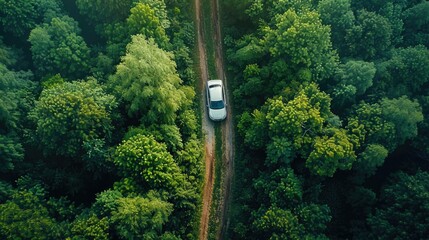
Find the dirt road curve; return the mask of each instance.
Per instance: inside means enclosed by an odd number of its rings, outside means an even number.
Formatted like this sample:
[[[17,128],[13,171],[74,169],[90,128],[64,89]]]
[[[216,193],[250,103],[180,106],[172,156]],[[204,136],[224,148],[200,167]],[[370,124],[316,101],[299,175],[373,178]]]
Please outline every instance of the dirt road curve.
[[[222,152],[223,170],[221,182],[222,190],[218,215],[220,216],[221,222],[216,235],[216,239],[224,239],[225,234],[229,224],[229,219],[227,219],[227,215],[230,199],[230,195],[234,165],[233,162],[234,154],[233,147],[234,135],[232,117],[232,111],[231,101],[228,101],[228,116],[222,125]],[[213,191],[215,158],[215,137],[213,123],[208,119],[207,108],[204,107],[202,122],[202,127],[205,134],[205,180],[203,192],[203,206],[200,227],[200,232],[199,239],[203,240],[207,239],[209,226],[210,211]],[[205,106],[205,101],[204,86],[209,77],[207,65],[207,56],[205,50],[205,41],[212,41],[204,38],[201,4],[200,0],[195,0],[196,17],[197,25],[197,37],[200,67],[200,79],[201,99],[202,106]],[[228,97],[229,95],[228,86],[226,76],[224,70],[224,64],[222,50],[222,41],[219,17],[218,4],[218,0],[211,0],[212,17],[211,17],[214,30],[215,60],[217,76],[223,79]]]

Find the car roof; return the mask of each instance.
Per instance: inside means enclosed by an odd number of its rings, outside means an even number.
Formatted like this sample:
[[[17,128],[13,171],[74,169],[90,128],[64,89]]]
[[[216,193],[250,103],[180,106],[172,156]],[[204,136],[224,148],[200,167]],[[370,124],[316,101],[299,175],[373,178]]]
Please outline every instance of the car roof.
[[[207,83],[207,84],[209,87],[213,85],[221,85],[221,86],[223,85],[222,80],[214,79],[216,80],[209,80]]]
[[[209,90],[210,96],[211,101],[218,101],[223,100],[222,93],[222,86],[219,84],[213,84],[209,86]]]
[[[209,92],[211,101],[218,101],[223,100],[222,91],[222,80],[216,79],[212,80],[208,80],[207,85]]]

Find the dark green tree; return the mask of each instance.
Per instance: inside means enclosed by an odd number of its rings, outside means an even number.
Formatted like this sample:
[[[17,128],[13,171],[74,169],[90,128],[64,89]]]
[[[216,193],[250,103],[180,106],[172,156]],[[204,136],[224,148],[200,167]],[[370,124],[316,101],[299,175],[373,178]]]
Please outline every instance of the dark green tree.
[[[331,75],[337,63],[338,56],[332,48],[332,44],[330,38],[330,30],[329,26],[323,25],[319,14],[314,11],[302,10],[299,14],[294,9],[290,9],[282,14],[275,17],[274,24],[275,27],[264,29],[265,35],[264,41],[265,45],[269,50],[272,56],[288,59],[288,64],[293,70],[298,71],[302,68],[310,70],[314,79],[319,80],[327,77]]]
[[[93,78],[87,81],[66,82],[53,85],[44,89],[31,114],[36,124],[36,138],[45,153],[72,157],[81,156],[84,152],[84,143],[90,141],[97,139],[108,139],[113,128],[111,124],[112,120],[112,114],[117,105],[115,98],[111,95],[106,94],[102,88]]]
[[[391,239],[395,238],[404,239],[422,239],[427,237],[429,233],[429,224],[427,216],[429,215],[429,173],[420,171],[413,175],[409,175],[402,172],[396,174],[392,181],[383,188],[378,206],[373,214],[368,217],[367,222],[370,229],[370,236],[380,239]]]
[[[382,57],[387,51],[391,49],[392,28],[388,20],[384,17],[374,12],[370,12],[365,10],[360,10],[357,14],[356,22],[355,26],[347,31],[346,37],[346,41],[348,45],[349,55],[356,57],[359,57],[365,60]]]
[[[89,58],[90,50],[83,39],[80,35],[80,30],[76,21],[69,17],[64,16],[60,18],[53,18],[50,22],[37,27],[32,30],[29,37],[29,41],[31,44],[31,50],[33,62],[36,69],[36,73],[40,76],[60,74],[64,77],[74,79],[86,76],[89,69]]]
[[[53,0],[0,0],[0,22],[2,25],[4,30],[19,39],[26,39],[30,33],[30,31],[34,28],[39,24],[45,22],[49,22],[54,17],[61,16],[61,11],[62,5],[61,1]]]
[[[351,8],[351,0],[321,0],[318,4],[318,11],[323,23],[331,26],[332,34],[332,41],[333,45],[339,52],[342,55],[347,52],[345,38],[347,31],[353,27],[355,23],[355,17],[353,12]]]

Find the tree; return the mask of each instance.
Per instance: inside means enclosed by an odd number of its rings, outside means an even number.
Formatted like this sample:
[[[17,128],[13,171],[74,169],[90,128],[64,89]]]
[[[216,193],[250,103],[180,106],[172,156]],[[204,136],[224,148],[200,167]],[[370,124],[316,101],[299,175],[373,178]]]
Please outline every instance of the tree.
[[[376,73],[376,69],[374,63],[370,62],[358,61],[350,60],[344,64],[339,67],[338,73],[337,73],[341,83],[345,85],[353,85],[356,89],[356,95],[360,96],[364,94],[367,89],[373,85],[373,79]]]
[[[39,184],[30,189],[20,189],[13,192],[10,200],[0,204],[0,237],[7,239],[53,239],[64,238],[64,229],[50,216],[46,204],[45,206],[44,191]]]
[[[35,85],[31,80],[33,76],[30,72],[21,71],[17,72],[11,71],[4,65],[0,62],[0,167],[0,172],[4,172],[12,170],[15,168],[16,164],[22,161],[24,157],[24,150],[22,144],[21,138],[28,126],[27,112],[33,107],[34,97],[33,90],[34,92]]]
[[[352,165],[356,158],[354,150],[354,146],[347,135],[345,129],[326,129],[327,134],[321,137],[316,137],[314,140],[313,150],[311,152],[306,162],[306,166],[314,173],[321,176],[333,176],[333,175],[337,169],[346,170],[351,169]]]
[[[110,79],[110,84],[115,90],[119,98],[126,102],[129,116],[141,118],[141,122],[150,125],[150,124],[173,123],[176,117],[176,113],[180,108],[185,98],[185,94],[181,91],[180,86],[181,81],[176,72],[176,65],[172,59],[172,55],[158,48],[153,40],[147,40],[141,35],[132,36],[132,41],[127,47],[127,54],[123,57],[121,62],[117,67],[117,71]]]
[[[49,22],[52,18],[61,14],[61,9],[62,5],[60,1],[54,0],[0,0],[0,21],[5,31],[12,34],[18,39],[26,39],[28,36],[31,30],[35,28],[37,24],[44,22]]]
[[[276,207],[272,207],[261,213],[263,214],[253,222],[253,226],[259,231],[264,233],[264,239],[300,239],[301,226],[299,225],[298,218],[289,210],[284,210],[280,208]]]
[[[78,8],[81,13],[87,16],[95,23],[104,23],[115,22],[123,20],[129,15],[129,11],[132,6],[133,0],[99,0],[94,1],[92,0],[77,0],[76,4]]]
[[[347,104],[351,104],[355,102],[356,97],[362,96],[366,91],[370,87],[373,85],[373,81],[376,71],[374,63],[361,61],[350,60],[344,64],[341,64],[338,69],[335,78],[337,79],[338,83],[334,88],[332,95],[334,99],[333,104],[337,109],[341,109]]]
[[[362,153],[360,153],[354,166],[353,167],[357,174],[356,180],[360,182],[366,178],[375,174],[377,168],[383,165],[385,159],[388,155],[388,151],[384,146],[377,144],[369,144]]]
[[[118,206],[117,210],[113,212],[112,217],[116,231],[122,239],[147,239],[154,240],[159,238],[163,231],[163,226],[167,221],[173,209],[172,204],[153,197],[151,198],[135,197],[133,198],[122,198],[118,199]]]
[[[426,218],[429,214],[429,173],[420,171],[413,175],[408,175],[402,172],[396,174],[390,183],[383,188],[378,207],[376,208],[374,213],[367,218],[367,223],[370,228],[371,237],[376,237],[379,239],[390,239],[394,238],[409,239],[418,239],[425,238],[429,233],[429,223]]]
[[[386,120],[382,117],[382,109],[378,103],[370,104],[363,102],[356,106],[352,115],[348,118],[348,130],[356,135],[356,141],[359,146],[367,144],[379,144],[383,146],[390,151],[393,151],[396,147],[396,138],[395,140],[396,133],[395,126],[393,123]]]
[[[41,94],[39,99],[36,103],[35,108],[31,111],[31,115],[36,124],[36,130],[37,138],[45,153],[72,157],[81,156],[83,153],[83,144],[89,140],[109,138],[113,128],[111,124],[112,118],[112,114],[117,105],[115,98],[111,95],[106,94],[102,88],[93,78],[92,80],[60,83],[44,89]]]
[[[166,148],[166,144],[158,143],[153,136],[147,136],[139,134],[127,140],[124,140],[117,148],[113,160],[115,164],[124,176],[132,177],[148,189],[164,189],[171,190],[176,188],[182,179],[182,175],[179,168]]]
[[[355,22],[355,17],[353,12],[351,8],[351,0],[323,0],[318,3],[318,11],[323,23],[331,26],[332,32],[332,41],[333,45],[339,52],[341,56],[347,52],[345,38],[347,31],[353,27]]]
[[[351,56],[364,58],[362,59],[366,60],[375,58],[379,58],[385,54],[391,47],[392,28],[390,24],[386,18],[378,14],[373,12],[369,12],[365,10],[360,10],[357,15],[356,25],[348,31],[346,37],[346,41],[348,45],[349,51]]]
[[[105,217],[100,219],[94,214],[79,216],[71,224],[71,236],[72,234],[71,240],[89,239],[100,240],[105,240],[109,239],[108,226],[109,228],[109,219]]]
[[[382,110],[382,117],[386,120],[393,123],[395,127],[396,137],[396,143],[399,145],[404,143],[405,141],[417,136],[417,124],[423,121],[423,117],[422,110],[418,102],[409,100],[406,96],[402,96],[402,97],[394,99],[381,99],[380,106]]]
[[[56,17],[48,24],[44,24],[33,29],[30,34],[29,41],[31,44],[31,50],[33,62],[39,75],[40,76],[60,74],[64,77],[74,79],[84,77],[89,69],[89,58],[90,50],[83,39],[80,35],[80,30],[76,21],[69,17],[65,16],[60,18]]]
[[[330,76],[337,63],[337,56],[336,52],[332,50],[332,44],[330,40],[330,27],[323,25],[318,13],[313,11],[303,10],[299,14],[293,9],[289,9],[284,13],[275,17],[274,24],[275,28],[266,28],[264,41],[272,56],[289,59],[292,69],[297,71],[303,68],[309,68],[315,80],[323,79]]]
[[[253,184],[255,189],[259,194],[262,199],[268,198],[268,201],[260,201],[263,202],[269,202],[273,205],[283,208],[291,208],[299,204],[302,200],[303,190],[300,181],[291,168],[280,168],[269,174],[263,174],[255,180]]]
[[[429,15],[427,14],[429,10],[429,3],[426,1],[420,1],[420,3],[413,6],[404,11],[402,16],[404,21],[404,42],[408,45],[413,45],[422,44],[429,48],[429,39],[428,41],[429,33]]]
[[[144,35],[147,39],[154,38],[155,42],[162,48],[166,47],[168,42],[168,38],[163,27],[160,19],[156,15],[155,11],[148,4],[139,3],[131,9],[131,13],[127,20],[127,25],[129,29],[131,35],[140,34]]]
[[[425,88],[429,80],[429,50],[425,47],[421,45],[411,47],[394,49],[392,52],[392,57],[388,60],[379,64],[377,76],[382,83],[382,87],[386,89],[380,89],[387,92],[388,96],[394,97],[398,97],[404,94],[410,95],[411,94],[424,94]]]

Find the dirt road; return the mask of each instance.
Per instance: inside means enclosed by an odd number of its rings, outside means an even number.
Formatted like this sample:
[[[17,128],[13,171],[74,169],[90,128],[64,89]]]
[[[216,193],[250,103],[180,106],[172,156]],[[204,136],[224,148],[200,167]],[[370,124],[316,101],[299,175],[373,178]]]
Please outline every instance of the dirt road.
[[[227,79],[224,70],[224,65],[222,47],[222,41],[219,16],[218,0],[211,0],[212,15],[211,16],[214,35],[214,39],[209,40],[204,38],[201,4],[201,0],[195,0],[196,17],[197,25],[197,38],[200,73],[201,102],[204,107],[202,121],[202,127],[205,134],[205,180],[203,192],[203,206],[200,225],[200,231],[199,240],[205,240],[208,236],[209,222],[215,172],[215,137],[213,124],[208,118],[207,109],[205,106],[205,98],[204,87],[206,82],[209,78],[207,63],[207,54],[205,50],[205,41],[214,41],[215,51],[215,58],[216,72],[218,77],[224,80],[228,100],[230,95],[228,88]],[[229,220],[227,214],[230,201],[230,193],[233,173],[234,145],[234,133],[231,101],[228,101],[228,118],[222,124],[222,160],[223,170],[221,182],[221,197],[217,215],[221,218],[219,229],[216,235],[216,239],[223,239],[229,224]]]

